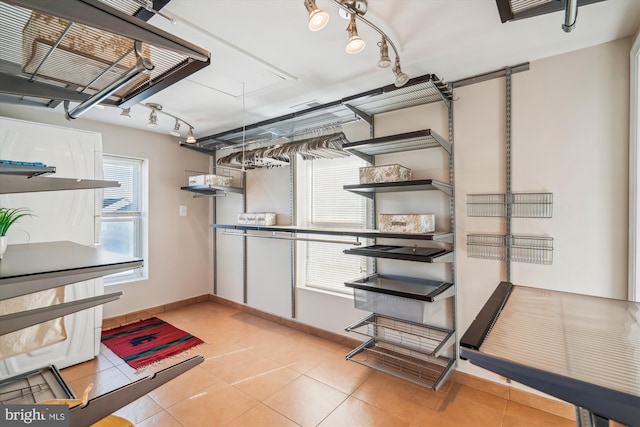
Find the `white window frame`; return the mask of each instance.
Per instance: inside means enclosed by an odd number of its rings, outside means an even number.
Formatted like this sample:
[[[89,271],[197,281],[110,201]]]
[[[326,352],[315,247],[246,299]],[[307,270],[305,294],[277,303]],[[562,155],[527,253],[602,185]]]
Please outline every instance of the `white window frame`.
[[[640,302],[640,264],[637,259],[640,254],[640,175],[639,171],[640,163],[640,33],[638,33],[630,53],[630,111],[629,178],[629,272],[629,300]]]
[[[318,228],[325,229],[333,227],[346,229],[348,225],[337,222],[330,224],[313,224],[309,222],[309,205],[311,193],[310,174],[311,160],[302,161],[297,158],[296,177],[297,184],[296,197],[296,202],[298,225],[305,228]],[[296,285],[300,288],[347,297],[352,297],[353,289],[343,285],[344,282],[358,277],[344,277],[343,282],[337,283],[333,286],[326,286],[316,283],[307,282],[307,249],[312,242],[302,241],[297,243]],[[345,259],[353,260],[354,263],[360,263],[364,258],[366,267],[358,276],[363,276],[370,273],[372,268],[372,263],[364,257],[344,254]],[[311,239],[353,242],[357,238],[348,236],[344,237],[329,235],[309,235]],[[371,214],[371,203],[367,203],[367,199],[361,196],[354,195],[354,197],[362,197],[362,201],[366,204],[366,210],[361,227],[365,228]],[[341,250],[353,247],[348,244],[331,243]],[[362,244],[366,244],[367,240],[359,239]],[[344,185],[358,183],[357,182],[345,182]],[[326,160],[330,161],[340,161],[338,160]]]
[[[141,211],[133,213],[127,212],[101,212],[101,223],[116,222],[126,222],[133,221],[135,229],[135,240],[133,243],[136,250],[135,256],[143,258],[143,266],[133,269],[106,276],[103,279],[105,286],[123,284],[148,279],[148,223],[147,219],[148,205],[148,159],[126,156],[107,154],[103,154],[103,162],[106,160],[119,161],[117,160],[139,162],[140,166],[140,170],[141,202],[140,200]]]

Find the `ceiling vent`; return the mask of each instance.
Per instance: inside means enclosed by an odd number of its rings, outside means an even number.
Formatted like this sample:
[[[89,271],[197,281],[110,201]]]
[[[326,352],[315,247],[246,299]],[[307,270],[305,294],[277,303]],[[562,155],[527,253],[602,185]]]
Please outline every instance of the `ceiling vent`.
[[[152,15],[135,0],[69,0],[61,1],[39,0],[0,0],[0,93],[4,94],[1,101],[19,102],[24,99],[33,103],[33,98],[48,100],[48,105],[54,106],[63,101],[81,103],[74,109],[78,115],[98,103],[128,108],[210,64],[210,55],[208,51],[176,37],[145,22]]]

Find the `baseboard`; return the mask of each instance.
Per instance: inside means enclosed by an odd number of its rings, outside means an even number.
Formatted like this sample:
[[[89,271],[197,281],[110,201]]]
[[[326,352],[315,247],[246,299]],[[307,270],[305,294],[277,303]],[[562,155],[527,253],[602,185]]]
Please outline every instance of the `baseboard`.
[[[153,307],[118,316],[103,319],[102,325],[102,329],[106,330],[110,329],[152,317],[163,312],[198,303],[208,301],[210,296],[206,294],[199,296],[186,299],[179,301]]]
[[[201,302],[208,301],[233,308],[239,311],[256,316],[293,329],[350,347],[356,347],[360,345],[361,341],[305,324],[292,319],[271,314],[237,302],[214,295],[208,294],[123,315],[103,320],[103,329],[109,329],[154,316],[163,312]],[[452,381],[520,404],[571,420],[575,420],[575,410],[573,405],[557,400],[548,398],[506,385],[498,383],[460,371],[454,371],[450,377]]]

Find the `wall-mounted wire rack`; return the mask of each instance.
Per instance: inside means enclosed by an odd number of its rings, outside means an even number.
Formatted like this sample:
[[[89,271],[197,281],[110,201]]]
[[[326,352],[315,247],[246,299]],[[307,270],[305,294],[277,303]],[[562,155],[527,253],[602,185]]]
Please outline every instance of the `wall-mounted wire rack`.
[[[471,217],[507,217],[507,207],[511,205],[511,217],[516,218],[551,218],[553,210],[553,193],[515,193],[507,194],[504,193],[500,194],[471,194],[467,195],[467,214]]]
[[[511,247],[511,253],[510,260],[516,262],[550,265],[553,263],[553,238],[541,236],[506,235],[484,234],[467,234],[467,253],[469,257],[497,260],[507,260],[508,247]]]

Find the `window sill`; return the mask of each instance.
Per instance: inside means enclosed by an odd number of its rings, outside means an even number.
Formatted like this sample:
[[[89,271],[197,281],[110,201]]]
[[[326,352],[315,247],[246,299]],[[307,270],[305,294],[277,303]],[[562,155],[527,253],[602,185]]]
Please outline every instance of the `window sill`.
[[[121,285],[133,283],[135,282],[146,281],[148,280],[148,276],[139,276],[133,277],[130,276],[126,277],[109,280],[106,278],[103,279],[105,287]]]
[[[306,292],[317,293],[337,297],[345,299],[352,300],[353,298],[353,290],[349,293],[344,293],[316,287],[304,286],[297,286],[297,289]]]

